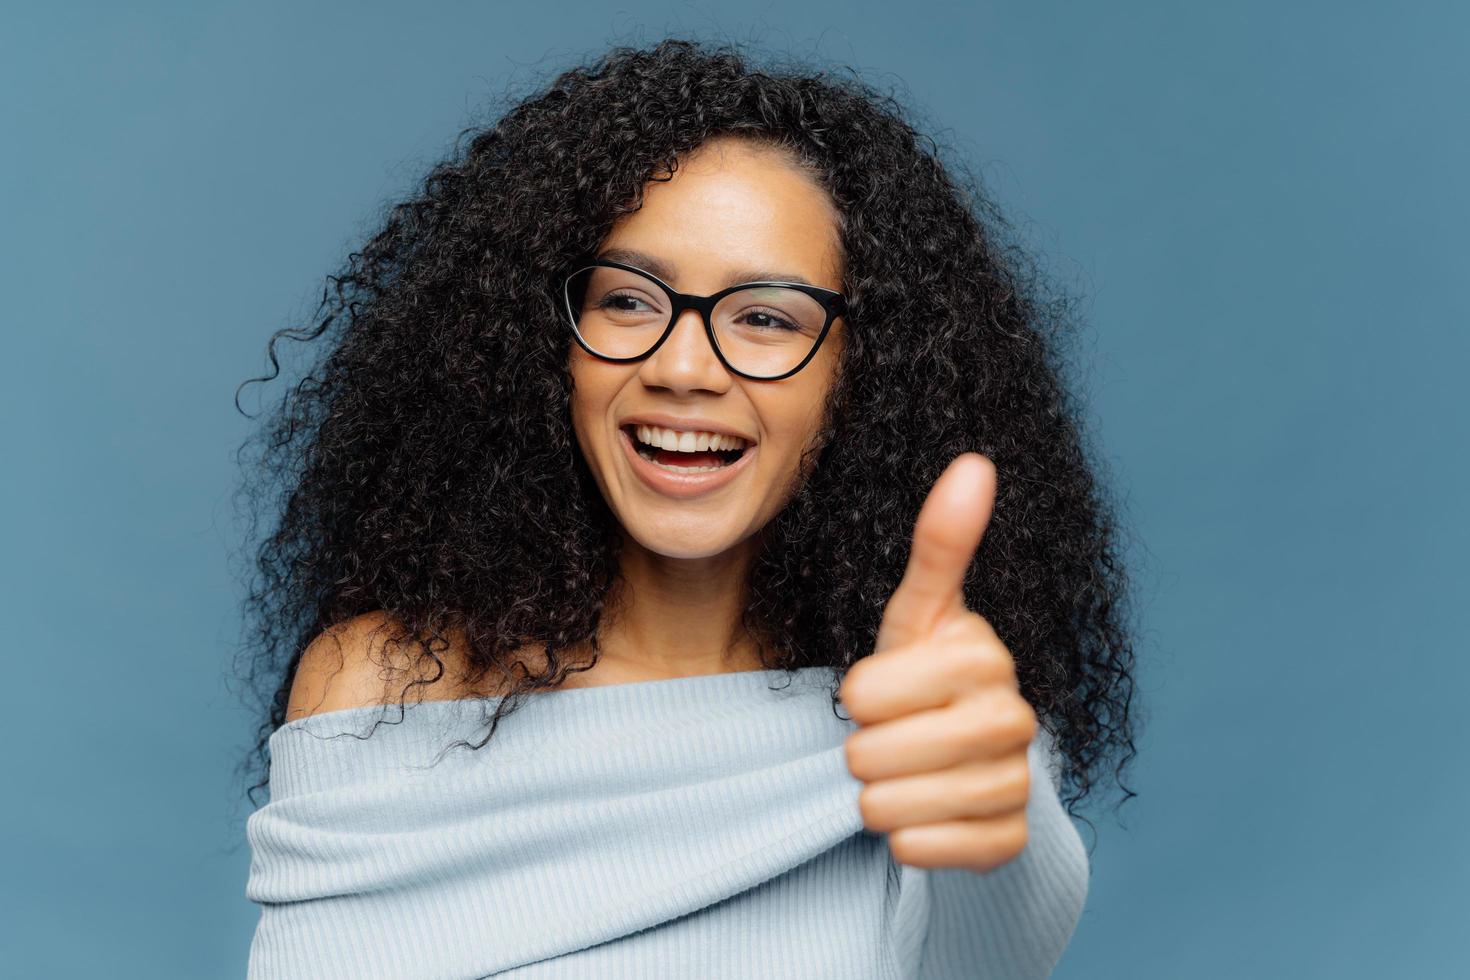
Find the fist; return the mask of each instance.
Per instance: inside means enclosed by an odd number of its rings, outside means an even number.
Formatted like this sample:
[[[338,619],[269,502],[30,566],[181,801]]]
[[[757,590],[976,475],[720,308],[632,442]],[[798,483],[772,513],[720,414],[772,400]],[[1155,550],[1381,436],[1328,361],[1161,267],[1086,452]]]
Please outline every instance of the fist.
[[[984,618],[964,607],[963,580],[993,512],[997,478],[994,463],[979,453],[965,453],[956,458],[938,479],[920,509],[905,574],[885,606],[874,652],[850,667],[837,694],[858,728],[845,741],[846,763],[853,776],[865,783],[858,802],[866,828],[887,833],[890,850],[898,862],[924,868],[965,868],[982,874],[1019,856],[1028,840],[1025,810],[1031,789],[1027,751],[1039,725],[1034,711],[1021,694],[1011,654]]]

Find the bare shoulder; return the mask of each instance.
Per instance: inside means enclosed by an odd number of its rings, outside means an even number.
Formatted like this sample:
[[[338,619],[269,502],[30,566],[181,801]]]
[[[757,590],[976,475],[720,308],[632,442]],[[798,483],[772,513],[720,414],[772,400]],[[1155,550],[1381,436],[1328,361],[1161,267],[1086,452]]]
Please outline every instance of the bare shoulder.
[[[286,715],[287,721],[336,710],[406,701],[451,699],[467,695],[459,683],[466,660],[463,646],[458,637],[450,636],[449,649],[436,651],[443,662],[443,671],[418,642],[406,637],[395,621],[385,613],[372,611],[339,623],[315,637],[303,653],[292,684]]]

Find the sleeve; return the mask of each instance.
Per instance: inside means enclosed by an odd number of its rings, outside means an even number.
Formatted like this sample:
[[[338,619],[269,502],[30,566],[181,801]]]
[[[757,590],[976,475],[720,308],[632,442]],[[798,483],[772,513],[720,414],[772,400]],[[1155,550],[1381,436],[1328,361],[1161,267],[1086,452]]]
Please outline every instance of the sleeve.
[[[928,893],[913,904],[927,907],[927,924],[920,949],[918,976],[923,980],[955,980],[978,977],[1013,980],[1048,977],[1071,939],[1085,903],[1090,875],[1089,861],[1081,839],[1059,798],[1061,768],[1052,737],[1042,728],[1027,753],[1032,769],[1032,793],[1027,805],[1028,843],[1019,857],[983,875],[962,869],[908,869]]]

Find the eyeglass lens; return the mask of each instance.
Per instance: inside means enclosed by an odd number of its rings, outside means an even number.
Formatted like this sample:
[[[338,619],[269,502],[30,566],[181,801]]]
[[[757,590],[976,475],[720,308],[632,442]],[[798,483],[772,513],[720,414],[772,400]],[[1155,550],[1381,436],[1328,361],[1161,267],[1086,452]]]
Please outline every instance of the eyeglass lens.
[[[811,352],[827,319],[826,309],[815,298],[797,289],[758,285],[731,293],[718,302],[710,318],[720,350],[734,368],[751,375],[779,375],[794,369]],[[635,272],[596,265],[573,274],[566,284],[568,304],[576,327],[584,342],[600,355],[617,358],[636,357],[647,353],[670,323],[671,301],[657,283]]]

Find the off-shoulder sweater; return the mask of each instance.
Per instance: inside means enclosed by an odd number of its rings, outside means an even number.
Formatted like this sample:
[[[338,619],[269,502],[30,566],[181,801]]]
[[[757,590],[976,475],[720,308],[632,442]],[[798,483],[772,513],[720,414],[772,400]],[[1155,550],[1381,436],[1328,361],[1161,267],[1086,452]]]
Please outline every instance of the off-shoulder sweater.
[[[269,737],[269,800],[246,820],[252,861],[245,893],[261,908],[247,963],[249,980],[465,980],[482,977],[917,980],[1045,978],[1071,938],[1086,899],[1089,870],[1086,849],[1058,798],[1060,770],[1051,739],[1043,727],[1028,749],[1032,770],[1027,846],[1017,858],[985,874],[958,868],[920,868],[895,862],[884,834],[865,829],[858,805],[862,784],[847,769],[843,740],[858,727],[830,697],[835,675],[827,668],[738,672],[535,693],[503,717],[490,741],[477,750],[456,742],[480,743],[496,699],[434,701],[331,711],[288,722]]]

